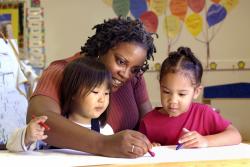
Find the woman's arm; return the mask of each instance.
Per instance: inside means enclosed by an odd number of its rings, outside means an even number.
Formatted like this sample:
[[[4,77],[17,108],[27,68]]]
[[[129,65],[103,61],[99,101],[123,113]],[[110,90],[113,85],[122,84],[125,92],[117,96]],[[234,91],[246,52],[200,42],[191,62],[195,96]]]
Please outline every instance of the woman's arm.
[[[60,115],[60,107],[55,101],[48,97],[39,95],[31,98],[28,109],[27,118],[28,123],[31,119],[31,115],[34,115],[38,116],[42,115],[46,115],[48,118],[46,122],[50,127],[50,131],[45,131],[48,136],[46,142],[51,145],[61,148],[67,148],[106,156],[117,157],[127,157],[134,158],[139,156],[143,156],[152,146],[148,139],[141,133],[129,130],[123,131],[118,133],[114,135],[105,136],[73,123]],[[135,149],[131,150],[134,144]]]

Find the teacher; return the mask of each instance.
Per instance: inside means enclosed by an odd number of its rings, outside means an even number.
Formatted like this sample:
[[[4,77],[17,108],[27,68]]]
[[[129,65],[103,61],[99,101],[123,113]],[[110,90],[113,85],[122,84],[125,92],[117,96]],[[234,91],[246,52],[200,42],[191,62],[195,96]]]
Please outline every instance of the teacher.
[[[142,134],[133,130],[127,129],[135,129],[138,124],[141,117],[146,113],[152,109],[146,88],[145,81],[142,75],[148,68],[148,60],[153,59],[153,54],[156,50],[153,41],[152,33],[147,32],[141,21],[137,19],[133,20],[130,18],[124,18],[118,17],[104,22],[93,27],[96,31],[94,35],[88,38],[87,42],[81,48],[81,52],[77,53],[73,56],[66,59],[54,61],[44,71],[33,94],[30,99],[27,116],[27,122],[31,120],[31,115],[45,115],[49,118],[46,122],[52,129],[47,132],[48,138],[46,142],[51,145],[62,148],[68,148],[101,155],[115,157],[128,157],[133,158],[144,155],[152,146],[149,140]],[[115,135],[105,136],[85,128],[81,127],[61,116],[60,99],[60,94],[59,89],[62,78],[62,72],[67,64],[80,56],[86,56],[97,59],[105,64],[108,69],[112,74],[112,84],[111,107],[107,122],[111,125],[115,133]]]

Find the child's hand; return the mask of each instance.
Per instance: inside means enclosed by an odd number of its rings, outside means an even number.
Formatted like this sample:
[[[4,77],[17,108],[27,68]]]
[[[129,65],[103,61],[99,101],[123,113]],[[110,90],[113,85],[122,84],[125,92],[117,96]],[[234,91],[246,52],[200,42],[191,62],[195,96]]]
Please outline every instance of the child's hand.
[[[206,147],[208,146],[208,142],[206,138],[198,133],[197,131],[187,131],[189,132],[185,132],[185,134],[179,139],[179,143],[183,143],[183,147],[188,148],[199,148]]]
[[[24,142],[26,146],[28,146],[37,141],[38,140],[43,140],[47,138],[48,136],[44,134],[44,132],[45,128],[39,125],[39,122],[45,122],[47,120],[47,116],[41,116],[37,117],[31,120],[27,126],[25,137],[25,138]]]
[[[162,145],[159,143],[153,142],[152,145],[153,147],[160,146]]]

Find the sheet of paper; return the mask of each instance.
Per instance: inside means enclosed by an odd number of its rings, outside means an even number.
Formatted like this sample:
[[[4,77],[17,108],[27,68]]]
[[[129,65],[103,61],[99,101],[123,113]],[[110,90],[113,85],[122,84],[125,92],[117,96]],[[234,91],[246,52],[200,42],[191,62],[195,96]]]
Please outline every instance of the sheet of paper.
[[[28,105],[28,101],[24,95],[26,92],[24,82],[27,80],[22,72],[17,60],[14,52],[9,42],[5,44],[4,39],[0,38],[0,144],[6,144],[7,140],[11,134],[16,128],[20,127],[24,127],[26,123],[26,114]],[[17,49],[17,44],[15,40],[11,40],[15,48]]]
[[[146,154],[142,157],[134,159],[122,158],[113,158],[109,157],[97,156],[82,152],[78,151],[65,149],[51,150],[47,150],[35,151],[19,153],[10,153],[7,151],[0,151],[0,155],[1,163],[5,162],[10,166],[16,164],[20,166],[35,166],[48,166],[53,165],[60,166],[84,166],[91,165],[114,164],[138,164],[168,162],[184,162],[191,161],[214,160],[219,160],[250,159],[250,145],[246,144],[239,144],[239,145],[220,147],[214,147],[194,149],[185,149],[175,150],[175,146],[168,146],[154,147],[153,150],[156,154],[156,156],[152,157],[148,154]]]

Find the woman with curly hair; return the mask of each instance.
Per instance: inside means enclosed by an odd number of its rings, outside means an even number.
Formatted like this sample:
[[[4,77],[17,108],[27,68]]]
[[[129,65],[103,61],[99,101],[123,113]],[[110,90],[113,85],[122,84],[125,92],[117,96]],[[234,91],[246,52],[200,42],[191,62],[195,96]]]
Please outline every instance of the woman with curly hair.
[[[48,136],[46,142],[51,145],[62,148],[68,148],[106,156],[119,157],[133,157],[143,156],[152,146],[148,139],[142,134],[131,129],[136,129],[140,119],[143,115],[152,109],[146,89],[145,81],[142,75],[148,68],[148,60],[153,59],[153,54],[156,50],[153,41],[152,33],[147,32],[140,20],[133,20],[129,18],[120,18],[111,19],[95,26],[96,33],[88,39],[83,47],[81,47],[81,52],[69,58],[52,62],[48,68],[43,73],[35,91],[30,99],[27,117],[28,122],[32,115],[46,115],[48,118],[47,123],[52,129],[46,133]],[[103,62],[112,75],[112,91],[109,116],[107,116],[107,123],[111,125],[115,133],[114,135],[105,136],[76,125],[63,117],[60,105],[60,85],[62,78],[62,73],[66,65],[80,56],[86,56]]]

